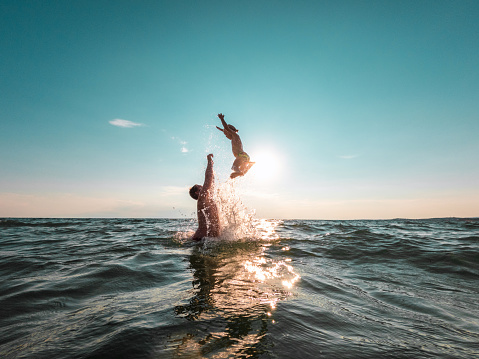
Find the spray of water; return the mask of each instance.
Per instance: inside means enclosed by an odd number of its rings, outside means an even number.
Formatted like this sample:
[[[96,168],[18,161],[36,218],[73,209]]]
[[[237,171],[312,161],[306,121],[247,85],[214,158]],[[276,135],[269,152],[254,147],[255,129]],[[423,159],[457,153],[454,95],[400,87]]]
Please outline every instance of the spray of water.
[[[254,223],[255,210],[249,210],[243,203],[235,188],[235,181],[229,180],[217,183],[215,190],[215,198],[220,214],[220,221],[222,229],[222,233],[221,238],[225,240],[231,240],[252,239],[256,238]]]

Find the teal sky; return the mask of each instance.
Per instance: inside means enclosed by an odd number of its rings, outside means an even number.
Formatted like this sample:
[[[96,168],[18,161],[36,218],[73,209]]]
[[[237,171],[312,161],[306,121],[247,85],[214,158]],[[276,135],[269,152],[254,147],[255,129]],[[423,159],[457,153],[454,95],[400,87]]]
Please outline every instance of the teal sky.
[[[203,182],[207,154],[213,152],[218,183],[226,185],[233,160],[230,143],[214,126],[220,123],[216,115],[220,112],[238,128],[245,150],[256,163],[246,176],[235,181],[235,190],[247,208],[256,211],[257,217],[330,219],[460,217],[479,216],[479,1],[19,1],[0,1],[0,217],[194,217],[196,204],[186,192],[191,185]]]

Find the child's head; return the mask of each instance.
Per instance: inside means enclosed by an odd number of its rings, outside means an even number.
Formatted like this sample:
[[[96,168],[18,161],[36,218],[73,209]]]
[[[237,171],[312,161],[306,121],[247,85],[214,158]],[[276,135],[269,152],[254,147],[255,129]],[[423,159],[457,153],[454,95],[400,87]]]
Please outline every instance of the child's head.
[[[228,124],[228,125],[228,126],[232,131],[237,132],[239,131],[233,126],[234,125]]]

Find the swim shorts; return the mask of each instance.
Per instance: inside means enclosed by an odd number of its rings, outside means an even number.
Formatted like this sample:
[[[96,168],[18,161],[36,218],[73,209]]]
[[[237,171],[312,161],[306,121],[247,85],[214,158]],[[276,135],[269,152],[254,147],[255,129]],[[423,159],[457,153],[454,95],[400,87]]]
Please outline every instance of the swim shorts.
[[[250,158],[248,154],[244,152],[240,152],[238,155],[238,158],[240,158],[245,162],[250,162]]]

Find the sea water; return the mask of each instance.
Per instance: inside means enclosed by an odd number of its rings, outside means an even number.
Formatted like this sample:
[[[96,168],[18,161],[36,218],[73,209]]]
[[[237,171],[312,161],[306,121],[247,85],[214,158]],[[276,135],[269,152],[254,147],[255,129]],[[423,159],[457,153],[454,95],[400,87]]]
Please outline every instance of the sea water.
[[[223,238],[192,242],[186,237],[196,229],[196,219],[0,219],[0,358],[6,358],[279,358],[478,358],[479,352],[479,221],[474,219],[456,219],[336,221],[322,221],[258,219],[243,210],[221,219],[228,230]]]

